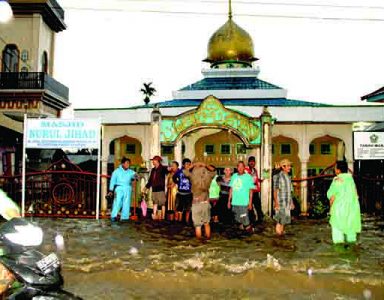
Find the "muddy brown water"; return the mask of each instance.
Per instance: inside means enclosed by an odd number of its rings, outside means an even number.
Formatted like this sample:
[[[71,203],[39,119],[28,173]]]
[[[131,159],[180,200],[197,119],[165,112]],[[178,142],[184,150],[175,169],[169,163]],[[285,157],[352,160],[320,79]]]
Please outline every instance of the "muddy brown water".
[[[363,231],[359,238],[359,245],[348,247],[336,247],[331,244],[330,227],[326,220],[296,220],[286,228],[287,233],[285,237],[279,238],[274,235],[274,223],[268,219],[253,235],[246,235],[230,226],[213,226],[213,235],[211,241],[201,242],[195,240],[192,227],[168,222],[154,222],[149,220],[112,225],[109,220],[34,219],[46,232],[42,250],[47,253],[56,250],[53,241],[55,234],[59,233],[64,236],[65,248],[59,253],[62,263],[66,289],[86,299],[384,299],[384,222],[378,218],[365,216],[363,224]]]

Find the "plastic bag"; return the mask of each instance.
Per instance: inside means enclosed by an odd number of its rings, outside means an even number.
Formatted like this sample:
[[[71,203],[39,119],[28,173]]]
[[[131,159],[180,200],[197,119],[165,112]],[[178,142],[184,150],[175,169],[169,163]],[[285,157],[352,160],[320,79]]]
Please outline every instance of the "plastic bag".
[[[147,204],[145,200],[145,199],[146,198],[142,199],[141,204],[141,208],[143,217],[146,217],[147,211]]]

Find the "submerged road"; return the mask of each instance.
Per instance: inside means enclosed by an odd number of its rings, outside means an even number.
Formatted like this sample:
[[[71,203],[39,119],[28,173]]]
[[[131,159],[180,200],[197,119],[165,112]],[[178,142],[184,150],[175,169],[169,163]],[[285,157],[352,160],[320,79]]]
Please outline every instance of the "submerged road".
[[[86,299],[273,299],[384,299],[384,221],[374,217],[365,217],[358,245],[346,247],[337,247],[331,244],[331,230],[326,220],[297,220],[287,227],[287,235],[281,238],[274,236],[274,222],[268,221],[258,227],[255,234],[246,235],[233,228],[221,225],[213,226],[213,237],[210,241],[200,242],[195,240],[192,227],[168,222],[155,222],[149,220],[112,225],[109,220],[35,219],[47,232],[42,250],[46,253],[57,250],[52,241],[56,232],[64,235],[65,247],[59,254],[63,262],[63,273],[65,280],[65,288]]]

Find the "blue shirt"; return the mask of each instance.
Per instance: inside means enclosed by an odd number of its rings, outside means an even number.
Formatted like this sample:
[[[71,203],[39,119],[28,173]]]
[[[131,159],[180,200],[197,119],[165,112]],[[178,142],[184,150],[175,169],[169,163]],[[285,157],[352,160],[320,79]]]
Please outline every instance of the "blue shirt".
[[[136,173],[132,170],[130,169],[124,170],[124,168],[120,165],[117,169],[116,168],[112,174],[112,175],[109,187],[109,190],[113,191],[115,187],[131,188],[131,185],[132,181],[135,177]]]
[[[178,188],[178,192],[183,193],[191,193],[191,183],[188,177],[187,178],[183,172],[183,169],[178,169],[174,176],[173,177],[173,181],[177,184]]]

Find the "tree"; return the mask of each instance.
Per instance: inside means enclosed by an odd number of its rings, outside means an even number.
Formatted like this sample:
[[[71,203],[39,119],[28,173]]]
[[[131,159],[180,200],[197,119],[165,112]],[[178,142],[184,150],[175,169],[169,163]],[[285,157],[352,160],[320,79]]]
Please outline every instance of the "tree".
[[[144,101],[147,106],[150,101],[150,97],[154,95],[156,91],[156,89],[150,85],[152,85],[152,82],[148,82],[150,83],[143,83],[143,88],[140,89],[140,92],[142,92],[144,96]]]

